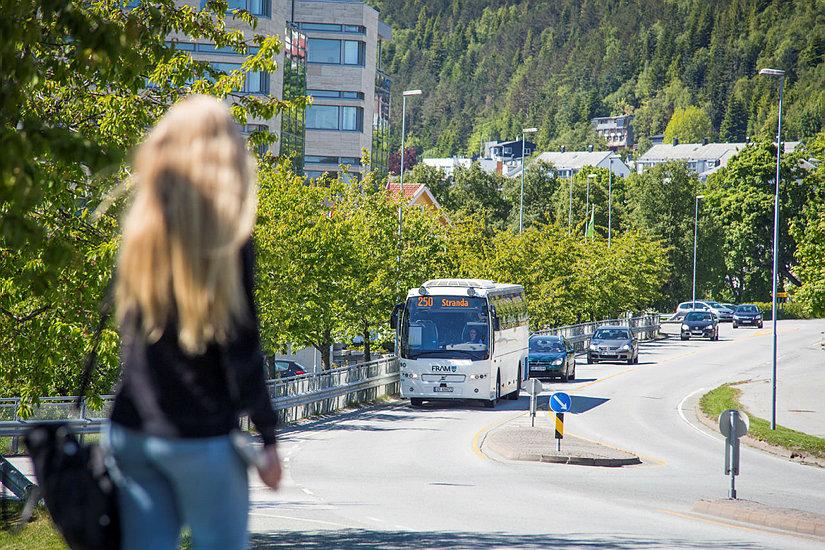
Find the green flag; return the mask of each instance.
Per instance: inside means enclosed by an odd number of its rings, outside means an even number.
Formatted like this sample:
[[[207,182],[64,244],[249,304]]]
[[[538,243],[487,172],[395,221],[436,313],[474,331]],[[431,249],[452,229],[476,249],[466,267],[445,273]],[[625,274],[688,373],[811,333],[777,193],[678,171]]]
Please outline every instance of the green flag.
[[[587,225],[585,235],[588,238],[592,238],[594,235],[594,221],[595,207],[593,207],[591,211],[591,215],[589,223]]]

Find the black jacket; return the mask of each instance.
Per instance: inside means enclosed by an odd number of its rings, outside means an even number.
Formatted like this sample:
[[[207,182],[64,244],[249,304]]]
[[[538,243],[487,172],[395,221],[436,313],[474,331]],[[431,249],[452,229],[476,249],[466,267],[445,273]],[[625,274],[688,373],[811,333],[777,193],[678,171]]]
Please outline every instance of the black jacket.
[[[231,341],[224,345],[210,344],[202,355],[189,356],[179,347],[176,321],[170,321],[157,343],[147,343],[139,321],[139,313],[127,316],[121,328],[123,377],[121,386],[115,398],[111,420],[123,426],[152,435],[173,438],[199,438],[225,435],[238,426],[239,414],[248,414],[260,433],[265,444],[274,444],[276,419],[265,383],[257,315],[253,295],[254,252],[251,241],[241,249],[244,289],[250,315],[249,321],[236,327]]]

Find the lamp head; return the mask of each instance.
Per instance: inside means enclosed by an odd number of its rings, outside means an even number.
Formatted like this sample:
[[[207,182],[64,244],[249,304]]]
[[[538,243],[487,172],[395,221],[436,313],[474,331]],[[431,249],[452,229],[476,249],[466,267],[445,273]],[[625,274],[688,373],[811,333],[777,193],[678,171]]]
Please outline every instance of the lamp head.
[[[415,89],[417,90],[407,90],[403,91],[403,96],[407,97],[414,96],[422,95],[423,91],[419,89]]]
[[[764,68],[759,70],[759,74],[762,75],[777,77],[785,77],[785,71],[780,69]]]
[[[532,128],[525,128],[521,131],[524,133],[535,133],[539,130],[538,129],[534,127]]]

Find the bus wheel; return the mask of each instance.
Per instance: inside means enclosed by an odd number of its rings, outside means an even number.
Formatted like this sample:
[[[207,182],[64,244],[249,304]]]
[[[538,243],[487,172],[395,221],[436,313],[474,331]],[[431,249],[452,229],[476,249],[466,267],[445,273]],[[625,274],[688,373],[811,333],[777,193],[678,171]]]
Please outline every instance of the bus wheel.
[[[423,399],[419,398],[410,398],[410,405],[413,407],[421,407],[423,404]]]
[[[509,400],[518,400],[520,395],[521,379],[522,371],[520,365],[518,371],[518,376],[516,382],[516,387],[513,392],[512,392],[507,396]]]

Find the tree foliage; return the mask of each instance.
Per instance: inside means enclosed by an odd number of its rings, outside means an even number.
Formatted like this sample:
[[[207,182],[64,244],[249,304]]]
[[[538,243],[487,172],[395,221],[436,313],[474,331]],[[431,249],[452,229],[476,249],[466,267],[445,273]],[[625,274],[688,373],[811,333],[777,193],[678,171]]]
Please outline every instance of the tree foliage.
[[[682,109],[677,107],[665,129],[664,136],[665,143],[673,143],[674,138],[678,138],[681,142],[690,143],[695,143],[711,137],[712,132],[711,121],[707,114],[702,108],[692,106]]]
[[[663,133],[675,110],[699,105],[707,114],[711,127],[696,138],[720,134],[726,116],[725,136],[769,138],[776,128],[776,81],[757,74],[762,66],[786,69],[785,119],[788,138],[808,138],[825,127],[825,24],[821,0],[741,0],[712,3],[696,0],[641,0],[629,3],[610,0],[476,0],[471,2],[399,0],[372,0],[383,18],[394,26],[393,40],[385,49],[385,65],[398,89],[421,88],[425,95],[408,105],[409,127],[430,156],[477,152],[481,140],[517,138],[522,127],[537,126],[536,143],[545,150],[563,144],[572,150],[596,142],[589,121],[595,116],[635,114],[634,126],[639,142],[648,143],[650,136]],[[393,104],[394,118],[400,119],[401,101]],[[729,100],[735,89],[737,103]]]
[[[233,13],[251,32],[226,29],[224,18],[228,7],[226,1],[213,1],[202,11],[167,0],[144,1],[127,10],[120,0],[0,0],[3,16],[0,22],[0,162],[0,328],[5,352],[0,357],[0,387],[3,394],[29,396],[77,392],[82,359],[99,316],[98,307],[111,274],[117,247],[118,221],[127,174],[124,162],[129,150],[169,105],[188,92],[204,93],[232,100],[234,116],[242,123],[252,116],[270,118],[288,103],[240,94],[248,70],[272,70],[280,45],[278,37],[260,36],[251,31],[256,21],[244,10]],[[241,69],[225,75],[167,45],[169,33],[179,33],[245,54],[259,48],[244,60]],[[100,352],[101,366],[92,391],[109,393],[118,374],[116,333],[106,330]],[[272,140],[272,135],[258,135],[256,141]]]

